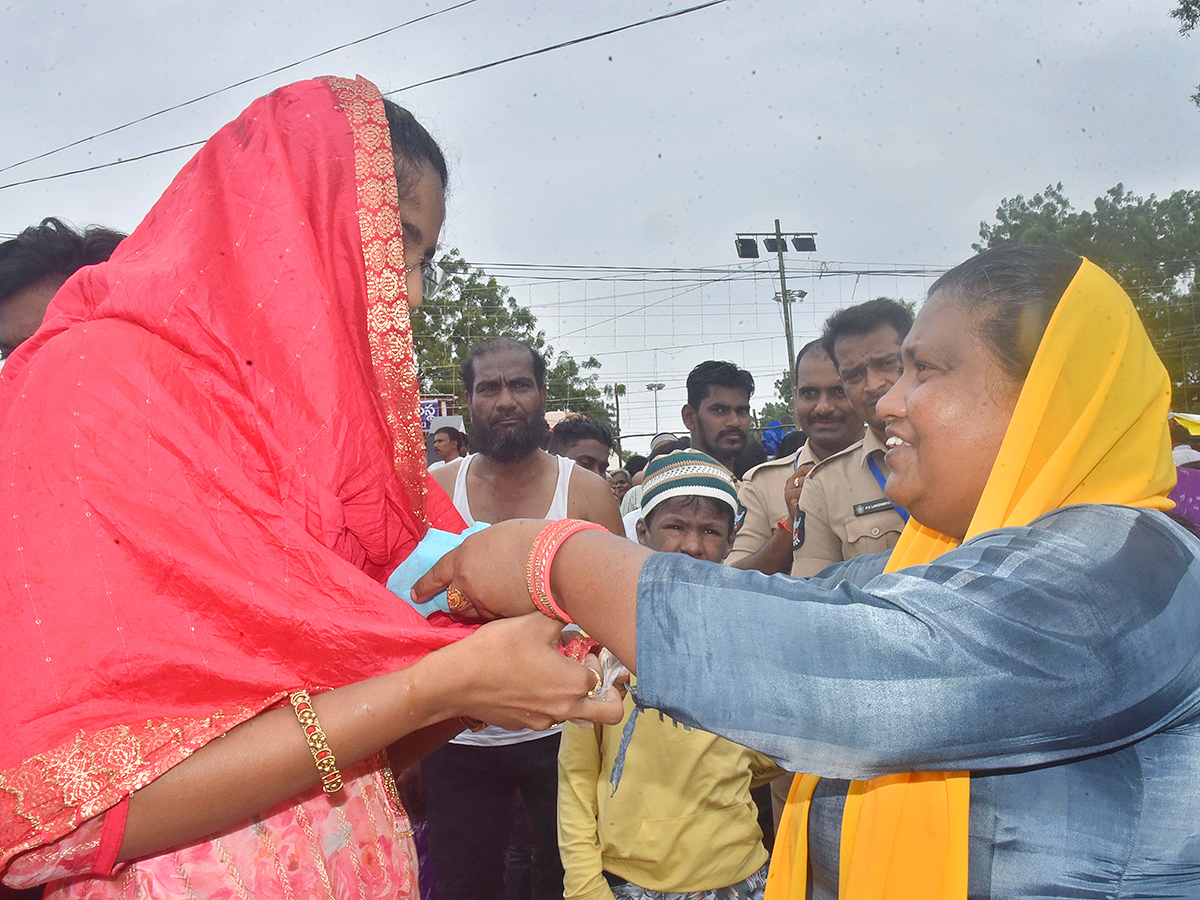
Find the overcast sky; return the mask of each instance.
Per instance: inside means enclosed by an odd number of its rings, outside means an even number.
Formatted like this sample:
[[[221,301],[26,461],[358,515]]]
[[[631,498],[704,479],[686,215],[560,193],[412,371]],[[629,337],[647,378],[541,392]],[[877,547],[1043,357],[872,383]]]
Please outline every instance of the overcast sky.
[[[797,344],[814,336],[826,314],[880,294],[918,300],[937,270],[965,259],[1001,199],[1061,181],[1077,207],[1119,182],[1142,195],[1200,186],[1200,113],[1187,99],[1200,79],[1200,39],[1179,37],[1169,0],[1129,2],[886,0],[818,4],[795,0],[730,0],[713,8],[396,95],[443,141],[452,164],[451,197],[443,241],[474,263],[529,266],[504,279],[520,302],[534,306],[551,344],[602,361],[601,382],[629,384],[622,425],[625,432],[654,431],[654,403],[644,384],[660,380],[659,428],[676,428],[686,372],[702,358],[729,358],[754,372],[764,401],[787,364],[771,263],[739,264],[732,243],[736,231],[767,231],[779,217],[785,230],[818,232],[816,255],[791,253],[788,285],[809,292],[795,312]],[[325,3],[138,0],[61,4],[17,0],[1,8],[0,167],[452,4],[453,0]],[[464,7],[0,175],[0,185],[206,138],[257,96],[289,81],[328,73],[367,76],[385,91],[692,5],[661,0],[479,0]],[[132,230],[187,158],[185,151],[92,173],[0,190],[0,232],[10,234],[48,214]],[[646,274],[545,281],[546,266],[706,269],[706,274]],[[922,269],[923,276],[847,273]]]

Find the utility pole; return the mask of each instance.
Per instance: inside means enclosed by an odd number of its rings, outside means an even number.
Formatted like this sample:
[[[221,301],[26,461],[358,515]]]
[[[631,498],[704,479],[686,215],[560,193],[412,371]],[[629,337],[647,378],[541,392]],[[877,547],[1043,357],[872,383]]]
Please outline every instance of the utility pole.
[[[774,219],[775,233],[738,233],[735,243],[738,258],[753,259],[760,257],[756,238],[764,238],[764,245],[769,253],[773,248],[777,256],[778,268],[781,288],[779,298],[783,306],[784,329],[790,370],[794,364],[795,352],[791,312],[792,297],[786,286],[786,277],[784,253],[787,249],[787,237],[791,238],[792,245],[797,252],[816,252],[815,232],[795,233],[782,233],[779,219]],[[797,300],[806,297],[806,292],[799,290],[795,292]]]
[[[790,370],[794,364],[795,353],[790,304],[790,300],[786,286],[786,280],[784,258],[783,254],[785,245],[780,226],[780,219],[775,219],[775,227],[776,247],[781,288],[781,296],[787,352],[788,366]]]

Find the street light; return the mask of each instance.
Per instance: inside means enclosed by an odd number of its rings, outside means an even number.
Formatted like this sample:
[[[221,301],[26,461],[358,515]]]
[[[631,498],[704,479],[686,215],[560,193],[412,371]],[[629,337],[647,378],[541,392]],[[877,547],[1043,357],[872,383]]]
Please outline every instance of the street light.
[[[797,252],[816,252],[815,232],[791,233],[785,236],[780,227],[780,221],[776,219],[774,233],[738,233],[735,239],[735,247],[738,257],[746,259],[759,257],[759,253],[756,238],[762,237],[765,250],[777,255],[781,289],[779,298],[783,304],[783,314],[785,335],[787,346],[789,371],[794,364],[795,354],[790,305],[797,299],[802,299],[807,294],[803,291],[788,291],[786,287],[786,278],[783,254],[787,251],[787,238],[791,239],[792,245]]]
[[[657,433],[659,428],[658,405],[658,392],[666,387],[665,383],[656,382],[647,384],[646,389],[652,392],[654,397],[655,423],[655,432]]]
[[[759,253],[757,243],[754,238],[735,238],[735,245],[736,251],[739,258],[759,258]]]

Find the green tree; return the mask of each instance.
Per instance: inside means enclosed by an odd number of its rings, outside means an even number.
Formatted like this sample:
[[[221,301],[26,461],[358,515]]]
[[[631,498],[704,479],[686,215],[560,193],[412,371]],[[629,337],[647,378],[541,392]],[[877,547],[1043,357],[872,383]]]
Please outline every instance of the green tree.
[[[547,409],[565,409],[582,414],[603,424],[611,429],[613,425],[611,410],[598,383],[601,364],[594,356],[578,362],[568,354],[547,349]]]
[[[615,412],[615,423],[613,428],[617,453],[623,465],[630,454],[622,449],[620,433],[620,398],[627,395],[627,386],[621,382],[611,385],[604,385],[603,392],[605,397],[613,400],[613,405]]]
[[[1200,0],[1180,0],[1178,6],[1170,12],[1170,16],[1180,22],[1179,32],[1181,35],[1188,36],[1200,23]],[[1200,108],[1200,86],[1197,86],[1197,90],[1191,97],[1192,102]]]
[[[776,393],[781,399],[780,401],[768,401],[762,408],[759,414],[759,425],[765,427],[774,421],[778,420],[788,427],[794,427],[793,387],[791,373],[786,371],[774,384]]]
[[[547,361],[548,409],[564,408],[587,415],[611,427],[611,414],[598,385],[600,363],[592,356],[580,362],[548,345],[533,313],[516,302],[502,285],[479,269],[471,267],[456,250],[450,250],[437,261],[448,273],[448,281],[436,300],[424,303],[412,316],[419,379],[423,393],[454,394],[465,410],[466,395],[459,373],[459,365],[474,344],[493,337],[508,337],[528,344],[543,354]]]
[[[1159,354],[1170,373],[1174,390],[1173,407],[1180,411],[1200,411],[1200,350],[1196,347],[1200,326],[1200,294],[1195,277],[1200,255],[1200,191],[1179,190],[1164,198],[1135,196],[1119,184],[1095,200],[1093,210],[1074,210],[1060,182],[1029,198],[1020,195],[1000,202],[994,223],[981,222],[978,250],[1015,243],[1051,245],[1084,255],[1111,273],[1128,291]]]

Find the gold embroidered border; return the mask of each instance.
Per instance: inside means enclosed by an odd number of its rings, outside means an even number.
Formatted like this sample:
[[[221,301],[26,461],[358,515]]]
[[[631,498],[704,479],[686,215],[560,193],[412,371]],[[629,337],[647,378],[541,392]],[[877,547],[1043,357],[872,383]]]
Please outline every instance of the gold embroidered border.
[[[426,447],[419,414],[419,387],[404,271],[404,253],[394,159],[382,97],[377,87],[366,79],[326,78],[341,111],[346,114],[353,132],[359,220],[367,288],[367,322],[368,340],[380,398],[392,433],[394,466],[418,520],[425,524],[427,488],[425,463]]]
[[[13,769],[0,772],[0,869],[15,855],[56,840],[75,830],[81,823],[106,811],[138,788],[142,788],[213,739],[278,702],[286,694],[280,693],[253,707],[241,706],[217,711],[203,718],[177,717],[109,727],[91,733],[79,732],[74,738],[45,753],[29,758]]]

